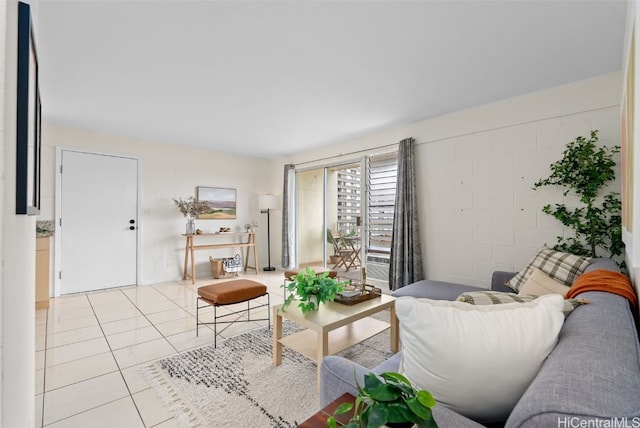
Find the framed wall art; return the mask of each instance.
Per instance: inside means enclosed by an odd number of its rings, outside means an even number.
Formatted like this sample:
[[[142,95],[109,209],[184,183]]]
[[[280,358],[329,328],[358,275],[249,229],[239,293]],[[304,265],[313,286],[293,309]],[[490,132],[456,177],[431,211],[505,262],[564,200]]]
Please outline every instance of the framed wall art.
[[[200,202],[204,202],[210,207],[210,211],[202,214],[198,215],[197,219],[236,219],[236,189],[198,186],[197,189],[197,200]]]
[[[40,211],[41,129],[41,105],[38,81],[38,60],[33,32],[29,5],[19,1],[18,8],[18,35],[17,58],[17,109],[16,132],[16,214],[38,215]]]

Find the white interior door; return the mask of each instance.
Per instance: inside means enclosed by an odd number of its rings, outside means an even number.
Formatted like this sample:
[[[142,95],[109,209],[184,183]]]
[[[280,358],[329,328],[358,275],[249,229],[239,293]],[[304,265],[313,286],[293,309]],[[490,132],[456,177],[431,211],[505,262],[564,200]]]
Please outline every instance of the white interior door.
[[[61,239],[60,248],[60,294],[67,294],[136,284],[137,270],[137,237],[138,161],[135,159],[70,151],[62,151],[60,218],[61,224],[57,238]]]

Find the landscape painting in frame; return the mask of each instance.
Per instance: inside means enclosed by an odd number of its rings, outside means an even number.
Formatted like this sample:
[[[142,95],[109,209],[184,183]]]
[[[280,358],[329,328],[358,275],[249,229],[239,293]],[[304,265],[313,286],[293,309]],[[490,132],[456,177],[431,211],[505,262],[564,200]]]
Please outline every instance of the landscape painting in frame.
[[[200,202],[205,202],[209,207],[211,211],[198,215],[198,219],[236,219],[236,189],[209,187],[198,186],[197,189],[197,200]]]

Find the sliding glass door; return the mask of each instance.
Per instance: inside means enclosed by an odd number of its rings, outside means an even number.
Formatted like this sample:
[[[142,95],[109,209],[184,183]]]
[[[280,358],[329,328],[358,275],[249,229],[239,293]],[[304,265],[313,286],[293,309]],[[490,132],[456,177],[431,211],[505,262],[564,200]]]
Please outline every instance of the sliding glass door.
[[[367,275],[371,283],[381,285],[387,281],[395,196],[397,165],[397,152],[387,154],[363,157],[360,161],[331,165],[313,169],[296,171],[296,229],[295,250],[297,267],[314,266],[324,266],[338,270],[340,275],[358,275],[360,267],[367,265]],[[337,243],[331,236],[332,231],[343,239]],[[353,251],[344,252],[341,260],[339,248],[346,248]]]
[[[351,270],[361,265],[360,249],[362,245],[361,239],[363,227],[361,162],[353,162],[348,164],[329,166],[317,169],[298,171],[296,177],[296,257],[298,267],[313,266],[325,266]],[[345,238],[346,242],[358,252],[352,259],[342,263],[338,261],[331,262],[331,258],[334,254],[334,244],[330,236],[330,231],[337,231]]]
[[[327,236],[326,257],[329,261],[326,266],[344,271],[357,270],[363,264],[361,255],[363,244],[362,238],[363,222],[363,194],[362,169],[361,162],[325,167],[327,187],[326,185],[326,220]],[[333,232],[333,238],[330,237]]]

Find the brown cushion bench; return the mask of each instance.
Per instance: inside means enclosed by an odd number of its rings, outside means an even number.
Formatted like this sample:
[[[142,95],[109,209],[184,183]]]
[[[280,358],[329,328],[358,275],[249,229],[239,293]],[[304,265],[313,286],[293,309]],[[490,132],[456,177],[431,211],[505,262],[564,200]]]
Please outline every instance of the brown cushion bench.
[[[217,346],[217,335],[225,331],[234,322],[268,321],[268,326],[270,327],[269,295],[265,285],[255,281],[244,279],[232,280],[200,287],[198,289],[196,320],[197,323],[196,334],[198,336],[199,325],[214,324],[214,346]],[[217,313],[217,307],[241,303],[247,302],[247,308],[218,316]],[[199,317],[199,309],[203,308],[208,306],[212,306],[214,310],[214,318],[213,322],[200,322]],[[250,314],[251,309],[256,309],[267,306],[267,318],[251,319]],[[247,319],[235,319],[232,321],[218,321],[220,319],[243,312],[247,312]],[[263,296],[267,296],[267,302],[251,307],[250,305],[253,300]],[[217,328],[217,323],[230,324],[218,333]],[[200,307],[199,302],[206,303]]]

